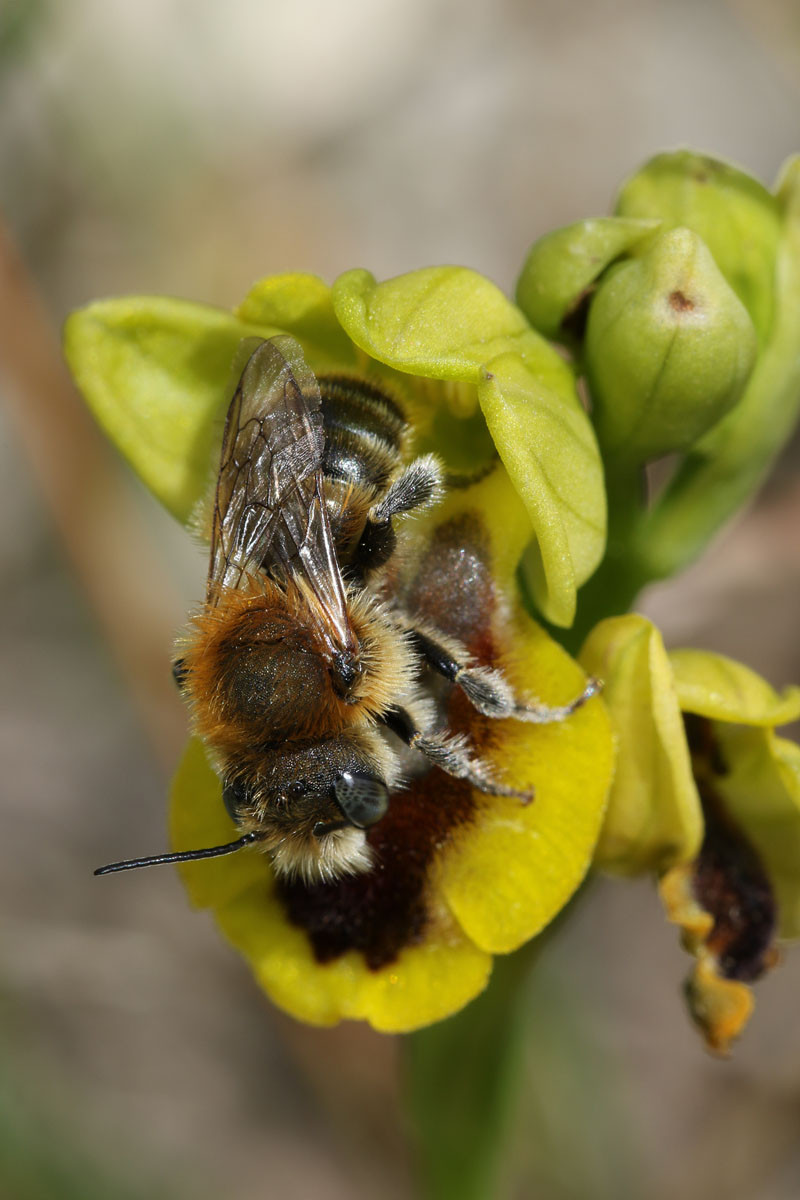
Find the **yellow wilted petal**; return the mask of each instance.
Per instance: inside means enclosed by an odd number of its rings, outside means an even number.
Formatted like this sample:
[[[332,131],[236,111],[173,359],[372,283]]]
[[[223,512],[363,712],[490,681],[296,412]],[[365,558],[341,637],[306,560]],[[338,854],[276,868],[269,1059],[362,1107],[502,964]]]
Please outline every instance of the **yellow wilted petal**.
[[[754,725],[775,726],[786,724],[800,717],[800,687],[790,687],[780,694],[750,668],[721,655],[690,649],[671,651],[669,656],[681,709],[716,720]]]
[[[592,631],[578,658],[583,666],[604,681],[604,699],[609,709],[617,744],[617,765],[605,821],[594,859],[598,866],[625,875],[663,867],[692,858],[699,848],[703,826],[700,802],[693,776],[672,669],[659,632],[646,618],[633,614],[603,621]]]
[[[721,977],[715,957],[705,944],[714,926],[713,918],[698,903],[692,892],[692,867],[682,863],[663,874],[659,884],[659,891],[668,919],[680,927],[683,945],[697,960],[684,986],[689,1012],[704,1037],[707,1047],[715,1053],[726,1055],[732,1042],[741,1034],[751,1016],[754,1006],[754,998],[750,987],[741,982]]]

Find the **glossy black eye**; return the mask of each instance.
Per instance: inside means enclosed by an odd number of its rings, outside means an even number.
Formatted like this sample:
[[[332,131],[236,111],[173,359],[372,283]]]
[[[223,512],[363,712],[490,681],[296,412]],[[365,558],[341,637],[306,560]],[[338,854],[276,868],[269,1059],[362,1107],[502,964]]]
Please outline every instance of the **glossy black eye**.
[[[368,775],[350,772],[345,772],[336,781],[334,785],[335,799],[342,813],[350,824],[359,828],[365,828],[375,824],[385,815],[389,804],[389,793],[384,781]]]
[[[240,779],[234,779],[224,782],[222,797],[226,810],[233,821],[238,823],[240,817],[241,809],[247,805],[249,801],[247,789]]]

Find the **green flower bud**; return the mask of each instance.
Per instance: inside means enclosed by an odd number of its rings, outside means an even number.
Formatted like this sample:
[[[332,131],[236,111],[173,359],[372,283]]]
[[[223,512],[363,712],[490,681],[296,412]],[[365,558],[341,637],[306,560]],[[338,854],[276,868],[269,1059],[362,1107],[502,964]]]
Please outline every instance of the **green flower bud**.
[[[591,305],[585,343],[586,367],[594,404],[594,417],[599,439],[611,457],[639,464],[672,451],[685,450],[735,406],[746,384],[756,356],[756,336],[748,313],[720,272],[703,240],[684,227],[659,235],[642,255],[614,267],[600,286]]]
[[[580,305],[598,278],[612,262],[628,252],[659,227],[659,222],[615,217],[583,220],[550,233],[541,238],[531,247],[517,284],[516,295],[517,303],[537,330],[550,338],[563,338],[565,323]]]
[[[800,155],[786,162],[775,190],[780,216],[780,234],[776,254],[774,316],[766,343],[762,348],[742,399],[736,408],[695,445],[641,525],[634,550],[642,578],[663,578],[677,571],[695,558],[718,528],[747,500],[759,483],[795,425],[800,404]]]
[[[623,185],[616,206],[616,214],[629,218],[658,219],[668,226],[685,226],[703,239],[726,279],[748,310],[759,338],[763,341],[772,325],[774,306],[773,285],[780,221],[778,201],[760,182],[728,164],[687,150],[656,156]]]

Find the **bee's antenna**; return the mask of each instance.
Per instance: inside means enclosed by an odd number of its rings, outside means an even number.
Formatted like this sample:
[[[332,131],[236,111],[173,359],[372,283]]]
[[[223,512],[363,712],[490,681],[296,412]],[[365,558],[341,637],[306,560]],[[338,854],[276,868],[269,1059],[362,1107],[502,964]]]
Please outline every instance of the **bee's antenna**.
[[[96,876],[114,872],[161,864],[169,864],[216,857],[232,853],[261,839],[262,835],[252,830],[235,841],[219,846],[191,851],[166,854],[116,862],[98,868],[93,872]]]

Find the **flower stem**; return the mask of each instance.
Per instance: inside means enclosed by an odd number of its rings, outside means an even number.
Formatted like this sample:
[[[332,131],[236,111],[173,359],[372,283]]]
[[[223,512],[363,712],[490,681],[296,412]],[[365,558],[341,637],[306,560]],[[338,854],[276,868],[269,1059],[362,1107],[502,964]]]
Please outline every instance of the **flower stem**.
[[[570,653],[577,654],[585,638],[598,621],[608,616],[627,612],[641,588],[647,581],[640,564],[630,553],[631,541],[645,511],[646,494],[644,473],[640,467],[623,463],[608,464],[606,482],[608,502],[608,536],[606,553],[600,567],[581,590],[575,622],[570,629],[550,631]]]
[[[406,1089],[408,1106],[416,1135],[425,1200],[488,1200],[496,1194],[494,1185],[521,1081],[523,1056],[521,1050],[527,1005],[527,990],[522,986],[543,941],[542,936],[513,954],[497,959],[488,989],[465,1009],[447,1021],[417,1032],[406,1039]]]

